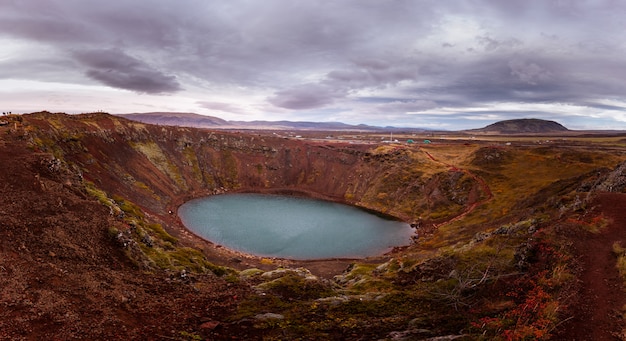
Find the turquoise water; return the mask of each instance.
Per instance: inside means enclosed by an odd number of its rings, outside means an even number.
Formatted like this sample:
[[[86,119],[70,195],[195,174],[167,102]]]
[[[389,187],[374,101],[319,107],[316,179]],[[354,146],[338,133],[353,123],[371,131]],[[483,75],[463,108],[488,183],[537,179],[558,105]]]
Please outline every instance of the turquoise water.
[[[388,220],[351,206],[325,201],[297,197],[246,193],[211,196],[190,201],[179,207],[179,215],[186,227],[198,235],[208,240],[235,250],[259,256],[295,259],[358,258],[383,254],[395,246],[408,245],[413,232],[408,224],[396,221]]]

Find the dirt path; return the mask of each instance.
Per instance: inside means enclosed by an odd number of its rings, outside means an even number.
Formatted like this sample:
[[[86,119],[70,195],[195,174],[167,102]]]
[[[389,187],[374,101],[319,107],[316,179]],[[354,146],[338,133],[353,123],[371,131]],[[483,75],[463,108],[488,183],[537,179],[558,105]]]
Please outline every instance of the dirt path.
[[[603,193],[598,195],[595,203],[600,211],[610,222],[606,229],[598,234],[587,234],[574,244],[583,270],[580,275],[581,286],[579,294],[580,298],[571,309],[572,318],[562,326],[561,330],[555,339],[562,340],[626,340],[623,330],[624,326],[622,315],[622,308],[626,303],[626,295],[624,291],[623,282],[616,268],[616,258],[612,252],[612,246],[614,242],[621,242],[625,246],[626,236],[626,194],[616,193]]]

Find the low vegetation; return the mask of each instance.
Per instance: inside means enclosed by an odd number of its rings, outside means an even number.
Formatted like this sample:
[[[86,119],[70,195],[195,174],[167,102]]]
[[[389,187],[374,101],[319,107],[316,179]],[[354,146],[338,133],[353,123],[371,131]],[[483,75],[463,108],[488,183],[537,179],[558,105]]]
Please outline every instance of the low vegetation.
[[[571,235],[601,232],[609,223],[601,216],[591,214],[590,203],[596,188],[626,155],[613,149],[584,150],[528,145],[512,147],[491,142],[435,143],[420,146],[399,144],[340,146],[303,140],[289,140],[268,136],[241,136],[237,134],[139,125],[109,115],[95,115],[79,118],[34,115],[22,132],[33,150],[58,159],[67,175],[58,182],[87,195],[109,210],[107,235],[135,267],[146,273],[167,273],[177,280],[196,289],[204,284],[194,276],[204,276],[247,288],[250,292],[243,297],[231,297],[233,310],[210,329],[204,321],[174,332],[178,339],[221,339],[245,330],[252,339],[331,339],[340,336],[350,339],[425,339],[442,336],[484,340],[545,340],[553,336],[564,321],[577,280]],[[267,258],[255,259],[216,250],[203,250],[180,235],[174,214],[175,206],[193,197],[237,190],[265,190],[298,191],[347,202],[396,216],[413,224],[419,237],[414,244],[383,257],[354,261],[341,275],[321,277],[313,274],[299,263]],[[620,242],[612,247],[621,276],[626,280],[626,250]]]

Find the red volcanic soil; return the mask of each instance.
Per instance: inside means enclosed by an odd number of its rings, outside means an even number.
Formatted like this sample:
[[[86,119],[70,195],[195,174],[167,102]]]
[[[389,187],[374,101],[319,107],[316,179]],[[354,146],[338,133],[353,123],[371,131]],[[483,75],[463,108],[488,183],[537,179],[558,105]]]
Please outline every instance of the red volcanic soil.
[[[120,248],[106,232],[112,221],[108,209],[79,191],[71,182],[63,183],[55,181],[54,164],[47,154],[34,153],[27,148],[25,141],[5,141],[0,141],[0,340],[136,339],[165,339],[179,335],[180,331],[202,329],[203,323],[210,338],[219,339],[218,328],[210,321],[219,321],[233,314],[240,299],[246,296],[249,289],[210,275],[183,276],[179,273],[145,273],[132,264]]]
[[[598,234],[588,233],[577,241],[574,246],[581,266],[579,299],[571,306],[571,319],[564,323],[561,330],[554,339],[571,340],[624,340],[625,336],[622,331],[624,327],[623,308],[626,303],[626,296],[623,286],[623,280],[620,276],[616,267],[616,257],[612,251],[613,242],[621,242],[623,246],[626,239],[626,194],[618,193],[600,193],[595,202],[598,212],[610,221],[608,226]]]
[[[264,267],[261,260],[243,258],[195,237],[183,228],[173,211],[187,198],[187,191],[198,197],[236,181],[242,188],[300,190],[328,195],[332,199],[341,200],[347,192],[367,203],[377,204],[378,196],[368,191],[373,185],[402,214],[403,203],[415,205],[427,195],[450,208],[448,220],[493,198],[489,185],[474,173],[443,163],[445,171],[430,179],[422,179],[419,172],[410,172],[417,163],[401,150],[376,154],[348,145],[293,141],[269,137],[231,134],[205,135],[198,130],[176,130],[153,126],[141,128],[100,115],[92,115],[97,128],[83,122],[81,117],[49,116],[40,119],[36,116],[24,118],[30,124],[19,127],[19,121],[0,126],[0,340],[65,340],[69,339],[128,340],[177,340],[201,337],[210,340],[241,340],[260,339],[265,335],[249,319],[239,316],[239,308],[246,309],[245,300],[256,297],[250,284],[211,274],[195,274],[141,267],[111,231],[132,228],[86,192],[85,180],[91,181],[103,190],[139,203],[150,218],[167,226],[183,246],[197,246],[211,262],[236,268]],[[612,248],[613,242],[620,241],[626,246],[626,194],[598,194],[593,214],[603,216],[611,222],[599,234],[572,232],[571,239],[580,265],[578,287],[569,300],[577,300],[569,307],[556,339],[573,340],[610,340],[622,335],[622,308],[626,301]],[[148,154],[155,145],[179,171],[180,178],[170,176],[131,146],[138,141]],[[319,276],[330,278],[347,267],[349,260],[288,263],[306,267]],[[387,335],[388,320],[374,318],[376,333]],[[331,329],[328,339],[357,339],[343,334],[342,329]],[[453,197],[467,195],[464,205],[452,205],[445,194]],[[185,162],[184,149],[190,146],[196,163]],[[53,155],[60,143],[67,165]],[[131,187],[129,177],[152,191],[143,193],[140,186]],[[408,179],[413,185],[397,190]],[[65,129],[55,129],[53,123],[64,125]],[[204,165],[203,169],[194,169],[191,164]],[[441,183],[450,184],[447,193]],[[84,165],[80,171],[71,164]],[[187,186],[182,191],[177,181]],[[38,142],[47,148],[37,149]]]

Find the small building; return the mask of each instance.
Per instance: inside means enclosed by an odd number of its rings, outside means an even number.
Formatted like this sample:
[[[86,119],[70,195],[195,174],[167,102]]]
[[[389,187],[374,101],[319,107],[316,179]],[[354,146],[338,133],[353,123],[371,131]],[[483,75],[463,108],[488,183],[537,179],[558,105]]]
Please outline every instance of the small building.
[[[414,140],[410,139],[409,139],[405,142],[408,144],[413,144],[414,142]]]
[[[431,141],[427,139],[422,142],[425,144],[430,144],[431,142]]]

